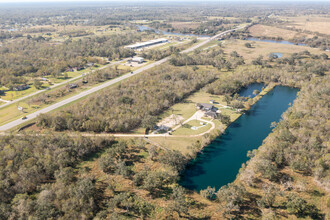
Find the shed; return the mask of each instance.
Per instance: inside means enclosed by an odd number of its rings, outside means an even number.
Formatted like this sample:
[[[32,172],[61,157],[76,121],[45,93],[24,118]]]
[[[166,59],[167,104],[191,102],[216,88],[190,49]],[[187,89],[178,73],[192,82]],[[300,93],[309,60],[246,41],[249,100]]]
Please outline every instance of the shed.
[[[133,57],[131,61],[132,62],[136,62],[140,64],[144,62],[144,58],[142,57]]]

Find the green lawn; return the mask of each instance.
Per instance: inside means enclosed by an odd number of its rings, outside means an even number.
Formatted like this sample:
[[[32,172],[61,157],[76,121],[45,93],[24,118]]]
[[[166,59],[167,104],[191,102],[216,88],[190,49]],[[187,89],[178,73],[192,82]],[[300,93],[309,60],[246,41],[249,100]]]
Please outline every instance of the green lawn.
[[[5,95],[1,96],[0,97],[5,100],[14,100],[22,97],[35,92],[39,90],[37,89],[32,85],[30,85],[32,86],[28,89],[21,91],[11,91],[5,92]]]
[[[209,122],[207,125],[204,121],[203,123],[206,125],[202,125],[201,126],[201,121],[197,120],[193,120],[191,121],[190,121],[186,124],[182,126],[172,133],[174,135],[195,135],[200,134],[209,130],[212,126]],[[194,129],[190,128],[194,126],[197,127],[197,130],[192,130]]]

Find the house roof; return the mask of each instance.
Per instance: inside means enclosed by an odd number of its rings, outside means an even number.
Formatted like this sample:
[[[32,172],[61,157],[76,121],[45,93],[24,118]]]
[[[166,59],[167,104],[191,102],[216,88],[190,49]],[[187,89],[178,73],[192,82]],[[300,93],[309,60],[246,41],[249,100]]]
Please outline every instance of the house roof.
[[[208,111],[204,113],[206,114],[205,115],[215,118],[217,117],[217,113],[213,111]]]
[[[213,108],[214,106],[212,104],[206,103],[201,103],[200,105],[205,108]]]

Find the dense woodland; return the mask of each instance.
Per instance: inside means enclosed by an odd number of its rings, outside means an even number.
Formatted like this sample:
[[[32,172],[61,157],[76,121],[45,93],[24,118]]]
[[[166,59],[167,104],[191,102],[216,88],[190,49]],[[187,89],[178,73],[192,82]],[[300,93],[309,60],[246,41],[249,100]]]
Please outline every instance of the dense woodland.
[[[0,142],[1,155],[0,170],[0,183],[1,181],[0,198],[0,219],[10,219],[24,218],[24,210],[18,210],[28,208],[33,204],[27,205],[23,203],[19,200],[28,196],[26,195],[36,191],[41,184],[50,183],[55,179],[60,177],[68,179],[73,178],[73,172],[71,167],[88,154],[99,150],[105,147],[111,146],[112,142],[100,139],[94,140],[81,137],[76,138],[72,138],[62,135],[52,135],[38,136],[33,134],[20,137],[12,136],[1,137]],[[12,201],[18,212],[23,212],[17,216],[14,211],[11,213],[7,211]],[[69,169],[70,173],[65,174]]]
[[[37,124],[41,127],[47,127],[52,128],[57,131],[68,130],[80,131],[109,132],[126,132],[139,127],[139,126],[152,128],[157,120],[157,116],[166,109],[174,104],[183,100],[190,94],[198,90],[215,79],[215,72],[203,71],[197,71],[190,68],[176,68],[166,65],[158,69],[154,69],[140,75],[106,91],[94,95],[76,105],[70,107],[61,112],[51,115],[49,114],[40,116]]]

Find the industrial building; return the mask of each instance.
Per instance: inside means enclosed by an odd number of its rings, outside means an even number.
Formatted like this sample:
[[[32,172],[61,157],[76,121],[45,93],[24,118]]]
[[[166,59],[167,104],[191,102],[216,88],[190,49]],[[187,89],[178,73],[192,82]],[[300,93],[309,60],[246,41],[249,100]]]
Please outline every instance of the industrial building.
[[[135,50],[133,49],[139,49],[145,47],[154,45],[162,43],[168,42],[168,39],[162,38],[158,39],[152,40],[146,42],[138,43],[131,45],[125,46],[125,48],[131,49]]]
[[[133,57],[130,61],[129,59],[129,64],[131,62],[135,62],[139,64],[143,63],[144,62],[144,58],[142,57]]]

